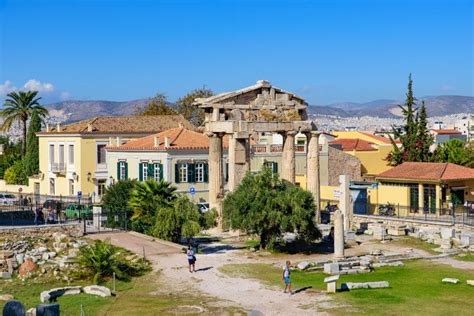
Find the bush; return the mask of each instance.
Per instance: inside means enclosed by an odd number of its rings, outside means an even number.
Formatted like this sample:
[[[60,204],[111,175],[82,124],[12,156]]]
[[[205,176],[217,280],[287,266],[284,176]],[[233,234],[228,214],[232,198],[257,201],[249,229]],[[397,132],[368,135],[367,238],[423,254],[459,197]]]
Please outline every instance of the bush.
[[[224,223],[235,229],[240,229],[252,234],[257,234],[260,238],[260,248],[272,247],[276,240],[287,232],[296,232],[300,238],[308,242],[321,236],[315,222],[315,212],[311,193],[280,179],[268,168],[264,168],[261,172],[255,175],[248,173],[235,191],[228,194],[224,201]]]
[[[107,227],[125,227],[125,221],[129,221],[132,214],[132,210],[128,206],[129,201],[132,189],[134,188],[136,181],[127,179],[118,181],[108,187],[102,199],[102,203],[104,211],[107,215]],[[115,216],[113,215],[118,215],[119,220],[117,223],[115,220]]]
[[[78,255],[77,262],[80,266],[87,270],[92,277],[93,282],[96,284],[111,276],[115,273],[116,277],[121,280],[129,280],[131,276],[138,275],[148,269],[147,263],[142,260],[142,262],[137,261],[133,262],[124,258],[119,248],[112,245],[106,241],[97,240],[91,245],[86,245],[81,247]]]
[[[5,170],[4,177],[6,183],[11,184],[20,185],[24,185],[28,184],[28,179],[27,175],[25,171],[24,165],[22,160],[17,160],[9,167]]]

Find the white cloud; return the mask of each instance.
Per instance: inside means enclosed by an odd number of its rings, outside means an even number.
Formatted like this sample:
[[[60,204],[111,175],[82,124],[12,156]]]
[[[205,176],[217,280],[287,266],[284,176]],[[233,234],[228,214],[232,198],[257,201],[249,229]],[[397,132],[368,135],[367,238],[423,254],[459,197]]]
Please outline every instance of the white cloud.
[[[12,91],[17,90],[17,89],[10,80],[6,80],[3,84],[0,84],[0,96],[3,95],[5,95]]]
[[[49,93],[54,91],[54,85],[50,83],[43,83],[39,81],[34,79],[29,79],[25,84],[23,88],[26,90],[32,90],[44,93]]]

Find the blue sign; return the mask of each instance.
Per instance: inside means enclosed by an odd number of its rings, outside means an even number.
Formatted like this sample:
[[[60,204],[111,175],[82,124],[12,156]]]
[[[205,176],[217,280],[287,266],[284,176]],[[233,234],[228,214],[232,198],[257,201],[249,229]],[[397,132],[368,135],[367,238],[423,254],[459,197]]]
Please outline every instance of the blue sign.
[[[195,195],[196,193],[196,189],[194,187],[190,187],[189,190],[189,192],[191,195]]]
[[[82,191],[78,191],[77,193],[77,197],[80,198],[82,197]]]

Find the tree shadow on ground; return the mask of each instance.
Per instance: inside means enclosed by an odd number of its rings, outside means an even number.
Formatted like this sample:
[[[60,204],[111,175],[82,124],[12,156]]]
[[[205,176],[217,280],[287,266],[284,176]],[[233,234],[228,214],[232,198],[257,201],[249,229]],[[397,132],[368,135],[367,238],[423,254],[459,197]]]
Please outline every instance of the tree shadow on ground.
[[[312,288],[312,286],[306,286],[308,287],[304,287],[294,290],[293,293],[295,294],[300,293]]]
[[[278,244],[274,245],[274,250],[281,253],[292,254],[308,254],[306,255],[315,254],[330,254],[334,252],[334,247],[332,241],[310,242],[306,242],[302,240],[296,240],[296,241]]]
[[[223,244],[216,245],[210,244],[212,245],[200,245],[199,249],[204,254],[215,254],[224,253],[228,251],[235,250],[245,249],[247,247],[242,246],[238,246]]]

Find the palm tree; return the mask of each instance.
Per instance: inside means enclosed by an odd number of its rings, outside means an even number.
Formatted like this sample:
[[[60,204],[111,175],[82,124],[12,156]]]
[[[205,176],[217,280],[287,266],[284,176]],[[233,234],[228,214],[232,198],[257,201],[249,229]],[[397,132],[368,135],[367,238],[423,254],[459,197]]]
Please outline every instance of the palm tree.
[[[158,208],[169,207],[176,198],[176,187],[172,186],[169,182],[162,180],[158,182],[152,179],[146,181],[137,183],[132,191],[130,196],[129,205],[133,209],[132,223],[140,232],[149,233],[156,220],[155,218]]]
[[[23,134],[22,135],[22,154],[24,155],[26,152],[27,126],[27,122],[33,111],[37,112],[40,118],[44,118],[48,113],[48,110],[39,104],[40,97],[37,97],[38,91],[20,91],[16,92],[12,92],[8,93],[4,105],[4,109],[0,112],[0,116],[4,119],[1,129],[5,131],[10,129],[12,125],[15,121],[19,121],[21,124]]]

